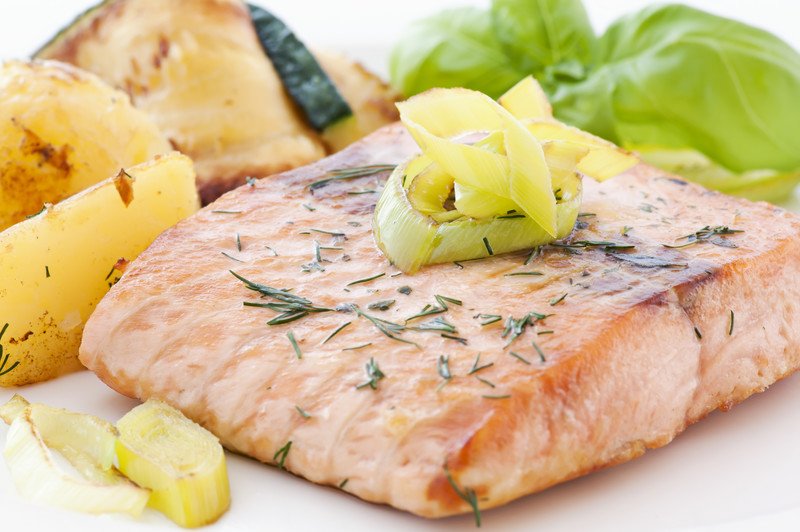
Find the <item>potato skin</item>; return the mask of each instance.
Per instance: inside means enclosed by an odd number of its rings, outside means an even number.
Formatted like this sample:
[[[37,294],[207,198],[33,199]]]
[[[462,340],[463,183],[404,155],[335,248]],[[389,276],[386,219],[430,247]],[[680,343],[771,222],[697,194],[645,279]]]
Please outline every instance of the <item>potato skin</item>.
[[[49,61],[10,61],[0,65],[0,230],[40,211],[44,203],[55,203],[116,173],[120,168],[134,165],[171,150],[169,144],[151,120],[142,112],[134,108],[124,93],[114,90],[95,76],[66,64]]]
[[[5,368],[0,371],[0,386],[18,386],[53,378],[81,367],[77,357],[84,324],[100,300],[123,273],[128,259],[132,260],[163,231],[196,211],[199,205],[191,159],[179,154],[170,154],[127,169],[55,205],[48,205],[41,213],[0,232],[0,329],[8,321],[8,327],[0,341],[4,358],[9,355]]]

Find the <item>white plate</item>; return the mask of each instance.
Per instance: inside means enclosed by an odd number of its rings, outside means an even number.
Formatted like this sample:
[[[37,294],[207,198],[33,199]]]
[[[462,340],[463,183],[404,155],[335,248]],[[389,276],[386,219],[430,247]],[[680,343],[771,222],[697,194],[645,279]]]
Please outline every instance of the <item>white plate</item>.
[[[485,530],[597,531],[702,530],[726,532],[762,530],[800,531],[800,410],[800,375],[796,375],[725,413],[715,413],[677,438],[673,443],[632,462],[582,478],[484,513]],[[464,530],[473,527],[470,515],[431,522],[389,508],[370,504],[333,489],[315,485],[249,459],[228,454],[233,503],[230,511],[208,531],[292,530],[394,531],[399,530]],[[398,3],[358,0],[323,2],[319,0],[262,0],[290,23],[307,40],[318,45],[342,48],[378,70],[385,70],[384,56],[399,32],[398,26],[420,15],[446,6],[487,3],[474,0],[408,0]],[[0,466],[0,517],[3,529],[104,531],[109,530],[153,531],[177,529],[169,521],[149,509],[139,521],[117,516],[89,516],[33,505],[17,497],[5,467]],[[5,58],[22,56],[35,48],[81,8],[94,2],[85,0],[2,0],[0,7],[0,55]],[[108,390],[92,373],[84,372],[20,390],[27,398],[116,420],[137,403]],[[770,29],[796,46],[800,46],[800,34],[796,30],[798,4],[777,0],[727,2],[695,0],[690,3]],[[586,0],[595,25],[602,27],[621,13],[648,0]],[[8,399],[14,390],[0,390],[0,403]],[[5,441],[6,427],[0,427],[0,445]]]

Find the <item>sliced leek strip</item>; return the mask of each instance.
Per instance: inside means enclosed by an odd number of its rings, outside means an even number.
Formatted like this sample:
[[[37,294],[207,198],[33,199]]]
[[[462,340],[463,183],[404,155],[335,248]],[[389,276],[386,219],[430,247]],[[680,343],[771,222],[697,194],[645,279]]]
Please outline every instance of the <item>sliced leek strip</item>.
[[[28,402],[16,395],[2,410],[2,419],[11,422],[4,453],[13,482],[22,496],[34,501],[86,513],[125,513],[135,516],[141,514],[149,497],[149,491],[135,485],[114,472],[112,464],[117,433],[113,426],[93,416],[75,413],[38,404],[24,405]],[[51,448],[57,451],[74,464],[84,478],[78,478],[63,471],[55,461]]]
[[[149,400],[125,415],[117,424],[120,435],[117,441],[117,454],[120,470],[138,484],[153,490],[148,505],[162,512],[177,524],[186,527],[197,527],[216,521],[230,506],[230,493],[224,452],[217,438],[205,429],[188,419],[180,412],[161,401]]]
[[[598,181],[603,181],[616,176],[628,170],[640,162],[637,156],[605,140],[578,129],[554,120],[529,120],[525,122],[529,131],[541,142],[554,141],[558,140],[571,142],[589,148],[589,153],[578,163],[577,170],[581,173]]]
[[[527,76],[510,89],[498,99],[498,103],[508,110],[513,115],[519,119],[529,119],[552,118],[552,108],[543,90],[536,80],[531,76]]]

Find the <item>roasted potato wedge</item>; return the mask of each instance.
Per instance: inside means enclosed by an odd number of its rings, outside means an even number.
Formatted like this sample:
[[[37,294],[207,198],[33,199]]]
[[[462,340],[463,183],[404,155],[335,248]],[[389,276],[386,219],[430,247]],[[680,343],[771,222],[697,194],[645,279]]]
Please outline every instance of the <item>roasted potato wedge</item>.
[[[127,260],[132,260],[164,230],[196,211],[199,205],[191,159],[179,154],[169,154],[119,173],[55,205],[49,205],[38,215],[14,225],[0,233],[0,329],[8,322],[0,341],[0,386],[15,386],[46,380],[81,367],[77,355],[84,323],[98,302],[120,276]]]
[[[146,114],[132,106],[127,95],[108,86],[96,76],[62,63],[33,61],[29,62],[11,61],[0,65],[0,231],[40,210],[45,202],[55,203],[117,172],[120,168],[135,165],[172,150],[165,138]]]

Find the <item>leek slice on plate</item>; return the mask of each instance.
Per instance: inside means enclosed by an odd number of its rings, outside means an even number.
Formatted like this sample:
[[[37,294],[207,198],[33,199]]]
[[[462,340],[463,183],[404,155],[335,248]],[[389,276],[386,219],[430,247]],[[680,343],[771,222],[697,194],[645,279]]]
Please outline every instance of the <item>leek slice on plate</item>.
[[[120,470],[129,478],[138,484],[153,490],[148,505],[158,510],[180,525],[186,527],[197,527],[213,522],[227,510],[230,504],[230,494],[224,452],[216,437],[205,429],[190,420],[177,410],[160,401],[149,400],[125,415],[117,424],[120,435],[117,441],[117,454]]]
[[[395,168],[375,208],[373,230],[378,246],[396,266],[407,273],[412,273],[427,264],[473,259],[539,246],[570,235],[575,223],[581,202],[581,173],[602,181],[627,170],[639,162],[636,157],[612,144],[554,120],[550,105],[536,81],[530,76],[512,88],[496,102],[483,94],[465,89],[434,89],[398,104],[401,119],[423,152]]]
[[[149,499],[149,491],[135,485],[117,473],[113,467],[117,432],[111,424],[93,416],[75,413],[39,404],[30,404],[19,396],[14,396],[10,402],[0,408],[0,417],[10,425],[4,454],[13,481],[20,494],[33,501],[87,513],[125,513],[135,516],[141,513]],[[81,474],[80,478],[63,471],[56,461],[51,450],[56,451],[72,463]]]

